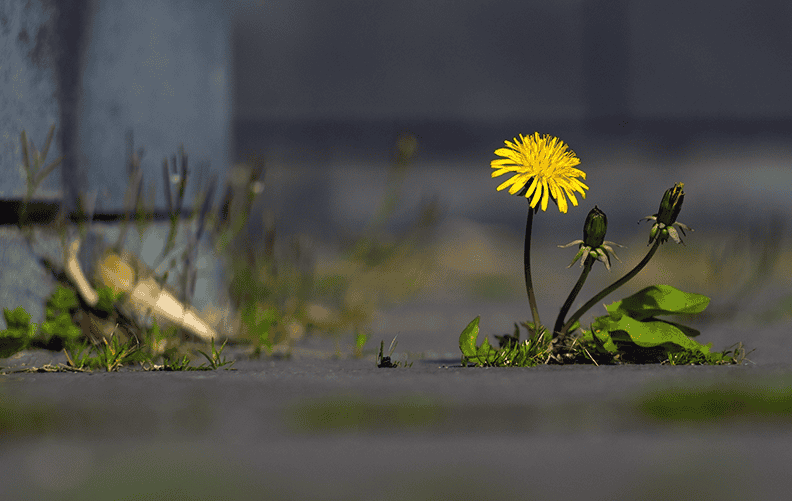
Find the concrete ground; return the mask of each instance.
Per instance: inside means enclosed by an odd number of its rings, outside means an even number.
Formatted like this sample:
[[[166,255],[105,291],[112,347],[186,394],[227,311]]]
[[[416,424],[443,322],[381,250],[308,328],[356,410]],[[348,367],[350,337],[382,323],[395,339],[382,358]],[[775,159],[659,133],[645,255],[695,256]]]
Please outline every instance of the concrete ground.
[[[396,352],[394,359],[413,361],[412,367],[377,368],[372,353],[355,360],[334,341],[308,337],[289,359],[248,359],[240,348],[230,348],[226,354],[236,361],[233,372],[12,373],[0,376],[2,443],[0,450],[0,498],[9,499],[173,499],[178,495],[192,499],[583,499],[770,499],[792,487],[787,467],[792,459],[792,422],[789,408],[779,413],[735,412],[736,417],[698,421],[675,420],[673,416],[653,417],[640,403],[665,389],[747,386],[753,388],[775,387],[788,396],[792,367],[776,354],[791,352],[790,323],[753,331],[752,344],[776,346],[752,353],[752,362],[739,366],[702,367],[640,366],[549,366],[523,369],[461,368],[453,334],[446,341],[447,352],[438,353],[436,341],[420,344],[421,332],[405,332],[399,346],[414,343],[416,353]],[[2,365],[39,366],[63,359],[43,352],[25,352]],[[392,310],[397,317],[423,314],[419,306]]]

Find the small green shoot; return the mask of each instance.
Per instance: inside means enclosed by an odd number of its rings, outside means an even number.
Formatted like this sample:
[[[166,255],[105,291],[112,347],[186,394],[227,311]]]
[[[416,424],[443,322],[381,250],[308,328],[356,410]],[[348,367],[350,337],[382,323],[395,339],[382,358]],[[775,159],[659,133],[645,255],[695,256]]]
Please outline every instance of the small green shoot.
[[[357,332],[355,338],[355,345],[353,351],[353,355],[356,359],[362,357],[363,353],[363,349],[365,345],[368,340],[367,334],[363,332]]]
[[[190,360],[188,356],[184,355],[180,358],[177,356],[171,356],[165,355],[162,367],[162,370],[167,371],[183,371],[198,370],[198,368],[192,367],[190,365]]]
[[[548,363],[552,354],[551,341],[545,329],[540,329],[538,335],[530,336],[527,340],[520,342],[520,327],[516,324],[512,335],[495,336],[499,343],[499,348],[493,347],[485,336],[480,346],[476,344],[479,333],[479,323],[480,317],[475,317],[462,332],[459,338],[459,345],[462,352],[462,365],[465,366],[469,363],[481,367],[491,366],[518,367],[529,367]],[[524,321],[523,326],[529,333],[534,332],[533,325]]]
[[[141,351],[141,344],[133,337],[122,343],[119,336],[112,333],[109,340],[103,337],[99,344],[89,346],[85,343],[80,343],[64,350],[66,354],[69,365],[77,369],[87,369],[92,370],[103,369],[109,372],[118,371],[122,366],[150,361],[150,357]],[[87,347],[89,354],[83,354]]]
[[[377,356],[376,362],[378,368],[396,368],[403,364],[404,367],[412,367],[412,362],[409,363],[397,361],[394,363],[391,358],[397,344],[396,338],[398,337],[398,333],[393,339],[390,345],[388,355],[384,357],[384,341],[381,341],[379,352]]]
[[[207,367],[208,369],[215,370],[221,368],[226,367],[225,370],[230,370],[235,361],[226,361],[225,357],[221,355],[227,343],[227,339],[223,342],[219,349],[215,349],[215,342],[213,338],[211,341],[211,356],[201,350],[197,351],[209,361],[209,365],[202,364],[201,367]],[[228,365],[229,367],[224,366]]]

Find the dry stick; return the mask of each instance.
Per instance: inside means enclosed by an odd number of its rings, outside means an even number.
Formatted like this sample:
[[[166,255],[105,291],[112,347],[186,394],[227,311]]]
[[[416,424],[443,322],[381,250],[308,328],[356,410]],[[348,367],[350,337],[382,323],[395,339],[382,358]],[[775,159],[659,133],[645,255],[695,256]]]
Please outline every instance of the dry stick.
[[[658,248],[661,242],[658,237],[649,252],[638,265],[620,279],[599,293],[573,314],[560,331],[560,336],[566,335],[566,333],[576,321],[592,307],[608,295],[638,274],[642,270],[652,257]]]

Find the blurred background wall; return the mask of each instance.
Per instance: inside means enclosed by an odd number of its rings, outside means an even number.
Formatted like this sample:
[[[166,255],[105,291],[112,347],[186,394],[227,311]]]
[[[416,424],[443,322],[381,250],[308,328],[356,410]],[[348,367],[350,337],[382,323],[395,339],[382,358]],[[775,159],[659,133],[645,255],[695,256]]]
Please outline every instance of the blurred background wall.
[[[624,221],[613,220],[612,228],[634,228],[635,212],[652,214],[663,190],[678,180],[687,182],[686,223],[729,226],[729,216],[745,221],[792,215],[787,189],[792,183],[792,92],[792,33],[785,27],[792,18],[792,5],[778,0],[726,0],[721,2],[588,0],[486,2],[482,1],[406,0],[391,2],[299,0],[284,2],[242,2],[234,13],[233,151],[240,160],[252,151],[264,151],[270,162],[271,181],[294,184],[293,196],[271,191],[284,224],[311,232],[326,232],[338,220],[360,227],[376,206],[376,197],[385,177],[382,164],[390,158],[396,136],[405,130],[419,136],[419,165],[403,205],[416,207],[421,198],[439,192],[449,213],[485,222],[497,222],[519,230],[523,216],[520,200],[505,200],[488,175],[492,152],[517,134],[537,131],[561,137],[580,155],[589,175],[591,189],[582,214],[597,202],[610,216],[622,211]],[[558,230],[577,232],[577,218],[560,218]]]
[[[225,174],[231,163],[259,153],[268,161],[263,204],[276,214],[279,233],[303,232],[323,238],[347,229],[362,231],[381,201],[397,135],[408,131],[419,138],[419,155],[405,180],[395,223],[413,220],[422,198],[438,195],[449,218],[499,225],[519,240],[524,225],[525,201],[495,191],[498,182],[489,178],[489,162],[504,139],[537,131],[562,137],[582,158],[591,190],[572,217],[550,216],[535,228],[537,240],[552,247],[578,237],[584,214],[596,203],[610,216],[609,236],[618,242],[620,228],[633,234],[636,219],[654,212],[662,192],[676,181],[685,181],[687,196],[681,220],[695,228],[722,228],[747,235],[730,217],[759,223],[792,217],[792,139],[792,33],[792,5],[778,0],[724,0],[720,2],[595,0],[489,1],[249,0],[129,0],[121,9],[109,0],[8,0],[0,3],[0,114],[3,118],[0,197],[20,197],[25,187],[18,138],[23,127],[40,146],[52,122],[59,128],[49,159],[65,154],[59,181],[43,185],[46,198],[66,200],[78,191],[94,190],[103,209],[120,205],[128,177],[124,167],[128,126],[134,133],[135,147],[147,148],[142,167],[148,181],[159,179],[162,159],[184,141],[193,166],[208,165],[206,174]],[[0,263],[5,270],[22,270],[20,245],[4,239]],[[21,290],[30,286],[29,273],[0,273],[0,291],[13,274]]]
[[[727,0],[719,2],[597,0],[523,1],[487,2],[483,1],[405,0],[390,2],[300,0],[284,2],[242,2],[235,16],[234,49],[235,68],[234,105],[236,149],[290,147],[292,140],[315,153],[341,147],[382,149],[394,132],[407,127],[422,137],[423,153],[463,156],[483,148],[485,156],[507,136],[539,130],[559,134],[576,148],[595,146],[607,137],[641,139],[674,153],[703,139],[769,137],[786,141],[792,126],[792,33],[786,27],[792,16],[792,5],[779,0]]]

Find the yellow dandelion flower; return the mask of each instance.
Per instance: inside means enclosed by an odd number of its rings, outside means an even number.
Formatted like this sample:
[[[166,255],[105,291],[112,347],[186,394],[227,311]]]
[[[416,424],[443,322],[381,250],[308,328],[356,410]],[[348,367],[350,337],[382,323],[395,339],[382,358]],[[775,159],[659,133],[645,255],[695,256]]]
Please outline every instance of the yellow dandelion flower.
[[[541,210],[546,211],[550,197],[556,202],[561,213],[566,213],[568,208],[567,196],[575,207],[579,204],[573,192],[578,191],[585,199],[585,190],[589,187],[577,178],[585,179],[586,173],[574,167],[581,162],[573,151],[561,140],[550,135],[541,136],[536,132],[527,138],[522,135],[513,142],[505,140],[506,148],[499,148],[494,153],[502,158],[491,161],[491,168],[496,169],[492,174],[493,178],[514,171],[516,174],[496,188],[500,191],[508,187],[510,195],[519,194],[523,189],[526,199],[531,197],[530,206],[535,209],[541,199]]]

